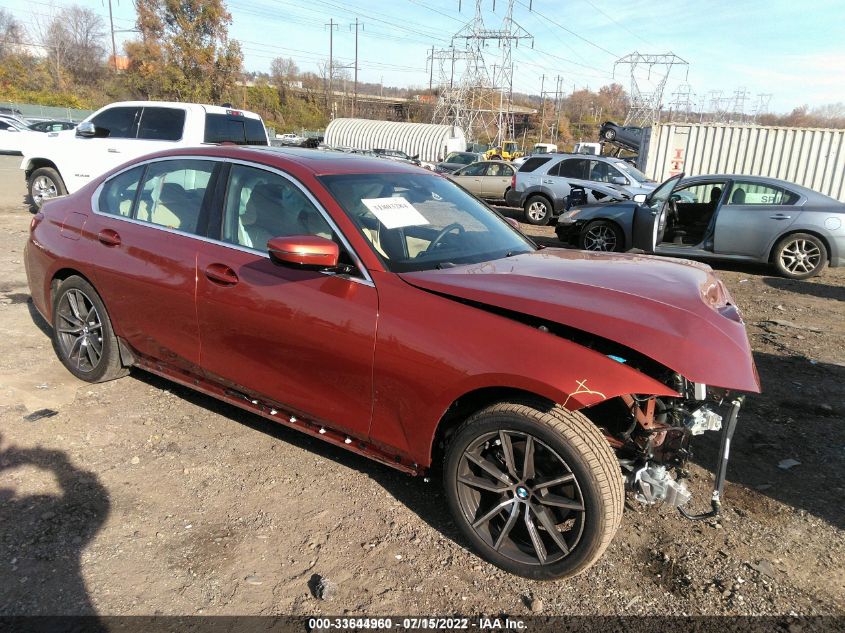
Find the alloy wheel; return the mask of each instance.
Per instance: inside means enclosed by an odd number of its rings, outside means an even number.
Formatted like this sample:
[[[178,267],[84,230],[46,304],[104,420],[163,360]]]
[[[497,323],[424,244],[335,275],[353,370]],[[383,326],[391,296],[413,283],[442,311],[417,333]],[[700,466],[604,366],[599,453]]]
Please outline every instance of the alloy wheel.
[[[49,178],[46,176],[42,175],[34,178],[32,185],[32,197],[35,203],[40,206],[43,201],[54,198],[58,196],[58,189],[55,183]]]
[[[73,365],[81,372],[93,372],[98,366],[103,356],[103,326],[99,313],[90,298],[79,289],[70,289],[61,297],[56,314],[57,318],[56,326],[61,351],[69,363]]]
[[[581,539],[585,522],[585,508],[582,493],[574,474],[563,459],[547,445],[530,434],[512,430],[501,430],[482,435],[468,445],[460,459],[457,474],[457,496],[462,512],[478,537],[500,554],[518,563],[534,565],[552,564],[568,556]]]
[[[537,201],[530,204],[527,211],[528,216],[533,220],[538,222],[542,220],[546,217],[547,213],[546,207],[544,203]]]
[[[617,239],[613,230],[607,224],[598,224],[588,229],[584,235],[584,250],[611,252],[615,250],[617,245]]]
[[[793,274],[801,274],[810,272],[820,265],[822,257],[821,249],[817,245],[810,241],[805,239],[795,239],[784,246],[780,254],[781,263],[784,269]]]

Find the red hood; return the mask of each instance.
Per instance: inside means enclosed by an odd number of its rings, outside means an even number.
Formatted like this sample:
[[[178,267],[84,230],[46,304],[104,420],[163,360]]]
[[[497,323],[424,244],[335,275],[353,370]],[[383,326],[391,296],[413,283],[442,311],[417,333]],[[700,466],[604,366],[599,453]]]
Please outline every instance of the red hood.
[[[681,374],[690,380],[733,390],[759,392],[760,385],[744,326],[727,290],[708,266],[694,262],[631,254],[610,254],[554,249],[546,249],[495,261],[438,270],[400,274],[406,282],[430,291],[533,316],[597,335],[633,349]]]

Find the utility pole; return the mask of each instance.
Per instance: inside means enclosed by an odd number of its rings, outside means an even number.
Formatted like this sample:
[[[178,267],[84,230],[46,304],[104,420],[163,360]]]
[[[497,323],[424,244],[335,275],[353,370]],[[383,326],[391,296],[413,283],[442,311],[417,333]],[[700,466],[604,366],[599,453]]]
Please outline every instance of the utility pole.
[[[542,109],[541,118],[540,133],[540,137],[539,142],[543,142],[543,135],[545,127],[545,112],[546,100],[544,90],[544,81],[545,77],[544,73],[541,77],[541,89]]]
[[[330,19],[330,22],[323,26],[328,26],[329,28],[330,39],[329,44],[329,56],[328,79],[327,106],[330,118],[333,118],[332,114],[333,88],[333,32],[339,26]]]
[[[354,74],[354,87],[352,107],[352,116],[354,119],[357,103],[358,72],[358,33],[359,21],[357,17],[354,24],[355,30],[355,51]],[[364,30],[364,24],[360,23],[361,30]],[[350,23],[350,30],[353,25]]]
[[[435,57],[434,56],[435,47],[432,45],[429,61],[431,65],[430,68],[429,91],[431,94],[433,87],[433,74]]]
[[[116,53],[115,33],[113,17],[112,4],[112,0],[109,0],[108,4],[109,6],[109,13],[110,25],[111,37],[113,53],[113,64],[116,72],[118,68],[118,63]]]

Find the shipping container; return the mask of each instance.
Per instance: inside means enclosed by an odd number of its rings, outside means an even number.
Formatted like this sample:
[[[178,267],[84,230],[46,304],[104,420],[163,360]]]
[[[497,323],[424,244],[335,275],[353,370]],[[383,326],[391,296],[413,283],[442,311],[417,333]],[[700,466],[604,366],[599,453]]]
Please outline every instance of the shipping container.
[[[420,160],[435,162],[442,160],[451,151],[465,151],[467,146],[463,130],[454,126],[417,123],[396,122],[362,119],[339,118],[331,121],[326,130],[325,143],[330,146],[369,150],[374,149],[387,149],[400,150],[412,156],[418,155]]]
[[[736,174],[774,177],[802,185],[841,201],[845,201],[845,129],[772,127],[749,125],[686,124],[669,123],[646,129],[643,140],[638,167],[651,178],[660,181],[683,171],[688,176],[707,174]]]

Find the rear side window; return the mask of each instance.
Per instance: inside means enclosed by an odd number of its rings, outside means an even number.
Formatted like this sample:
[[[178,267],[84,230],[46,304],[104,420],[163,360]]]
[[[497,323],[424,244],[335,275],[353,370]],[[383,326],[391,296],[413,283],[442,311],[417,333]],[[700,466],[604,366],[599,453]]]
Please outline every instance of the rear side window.
[[[522,173],[526,173],[535,171],[538,168],[551,160],[551,157],[531,157],[524,162],[518,171]]]
[[[207,114],[206,119],[204,139],[204,143],[232,143],[240,145],[268,145],[266,133],[262,122],[258,119],[221,114]]]
[[[151,163],[147,168],[136,209],[135,217],[139,220],[189,233],[197,233],[198,222],[207,188],[215,165],[213,161],[190,159],[180,159]]]
[[[154,140],[177,141],[182,138],[186,114],[182,109],[158,107],[145,107],[142,113],[138,136],[143,139]]]
[[[588,171],[590,161],[583,159],[569,159],[562,162],[559,169],[559,176],[584,180],[589,180]]]
[[[143,174],[144,166],[139,166],[119,174],[109,180],[104,184],[98,199],[98,211],[105,214],[121,216],[128,218],[132,216],[133,207],[139,183]]]
[[[140,108],[136,107],[114,107],[106,110],[95,116],[91,121],[96,127],[96,137],[103,138],[135,138],[137,134],[137,125],[140,112]]]
[[[781,188],[758,183],[737,181],[734,185],[728,200],[728,204],[735,205],[791,205],[796,203],[800,196],[792,192]]]

